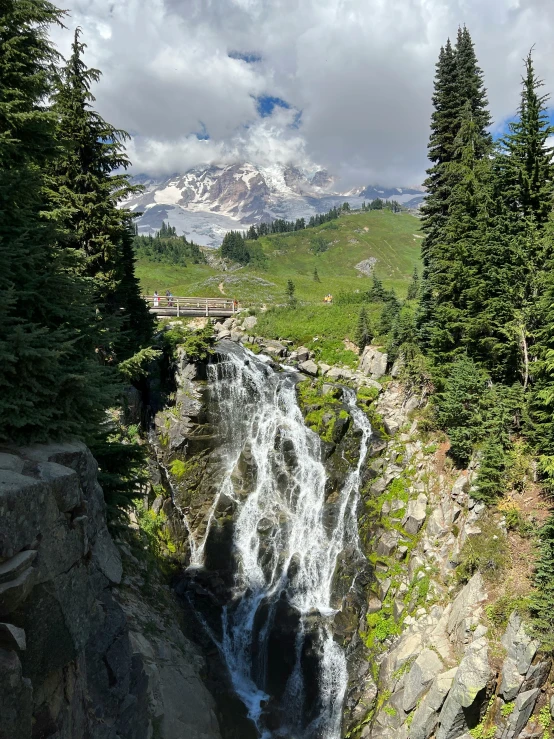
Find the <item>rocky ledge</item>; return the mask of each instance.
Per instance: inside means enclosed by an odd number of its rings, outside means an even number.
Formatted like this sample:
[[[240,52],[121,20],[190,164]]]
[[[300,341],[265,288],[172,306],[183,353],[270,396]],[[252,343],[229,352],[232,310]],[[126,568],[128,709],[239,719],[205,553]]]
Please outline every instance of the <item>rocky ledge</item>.
[[[107,527],[103,494],[97,480],[97,464],[85,446],[79,443],[0,449],[0,659],[0,739],[149,739],[154,736],[164,739],[220,739],[211,697],[199,678],[204,661],[179,632],[179,626],[161,618],[154,605],[140,601]],[[145,634],[144,623],[148,618],[153,628]]]

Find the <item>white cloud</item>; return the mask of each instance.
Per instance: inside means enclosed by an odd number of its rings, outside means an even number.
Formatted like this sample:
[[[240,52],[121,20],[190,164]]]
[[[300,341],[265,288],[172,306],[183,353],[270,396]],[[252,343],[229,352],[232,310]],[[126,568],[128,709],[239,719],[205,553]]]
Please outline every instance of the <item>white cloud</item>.
[[[493,116],[498,125],[517,108],[522,58],[535,42],[535,63],[549,90],[554,88],[554,2],[545,0],[288,0],[68,0],[71,14],[67,26],[82,25],[88,61],[105,73],[96,91],[98,110],[111,122],[130,131],[134,137],[130,151],[136,170],[156,173],[181,171],[197,164],[249,159],[266,165],[276,161],[317,162],[343,178],[344,183],[413,184],[423,177],[434,66],[440,45],[464,23],[469,26],[486,79]],[[293,109],[275,108],[271,116],[260,118],[255,99],[265,94],[286,100]],[[262,59],[252,64],[228,56],[230,50],[258,54]],[[68,48],[69,32],[54,34],[63,52]],[[208,131],[210,141],[198,141],[195,132]],[[299,127],[294,126],[296,112],[303,111]]]

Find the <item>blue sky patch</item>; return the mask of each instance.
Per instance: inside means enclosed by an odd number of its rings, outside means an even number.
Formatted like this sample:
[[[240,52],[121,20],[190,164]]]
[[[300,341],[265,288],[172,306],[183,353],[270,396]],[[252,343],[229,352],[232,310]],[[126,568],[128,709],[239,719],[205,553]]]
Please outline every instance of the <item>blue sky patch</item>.
[[[195,134],[198,140],[209,140],[210,136],[208,132],[204,123],[205,122],[199,121],[201,127],[199,131],[195,132]]]
[[[258,114],[263,118],[270,116],[276,106],[286,109],[290,109],[291,105],[280,98],[267,95],[256,97]]]
[[[263,59],[260,53],[254,52],[242,52],[234,50],[228,53],[228,57],[246,62],[247,63],[255,63],[259,62]]]

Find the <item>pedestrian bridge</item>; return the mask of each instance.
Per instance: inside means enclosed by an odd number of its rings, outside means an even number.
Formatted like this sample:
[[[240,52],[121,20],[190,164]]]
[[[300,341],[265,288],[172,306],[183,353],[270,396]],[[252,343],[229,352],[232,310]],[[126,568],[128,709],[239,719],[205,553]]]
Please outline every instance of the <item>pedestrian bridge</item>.
[[[175,316],[179,317],[192,316],[201,316],[226,317],[233,316],[238,310],[238,303],[232,299],[218,298],[163,296],[156,297],[152,295],[142,296],[149,306],[150,312],[160,316]]]

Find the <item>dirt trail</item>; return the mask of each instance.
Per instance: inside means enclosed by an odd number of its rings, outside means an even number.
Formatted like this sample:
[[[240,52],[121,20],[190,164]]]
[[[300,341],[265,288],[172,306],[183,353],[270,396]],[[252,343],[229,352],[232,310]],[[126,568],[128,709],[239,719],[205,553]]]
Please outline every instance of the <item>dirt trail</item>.
[[[221,293],[221,294],[225,295],[226,294],[224,288],[224,283],[223,281],[219,283],[218,287]]]

